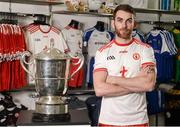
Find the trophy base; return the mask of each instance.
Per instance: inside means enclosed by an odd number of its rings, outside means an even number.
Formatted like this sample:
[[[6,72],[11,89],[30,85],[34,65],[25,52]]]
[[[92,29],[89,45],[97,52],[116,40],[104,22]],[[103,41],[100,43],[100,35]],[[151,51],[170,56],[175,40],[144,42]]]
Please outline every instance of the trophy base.
[[[60,122],[58,121],[66,122],[70,120],[70,114],[69,113],[63,114],[49,114],[51,115],[37,113],[33,113],[32,121],[35,122]]]

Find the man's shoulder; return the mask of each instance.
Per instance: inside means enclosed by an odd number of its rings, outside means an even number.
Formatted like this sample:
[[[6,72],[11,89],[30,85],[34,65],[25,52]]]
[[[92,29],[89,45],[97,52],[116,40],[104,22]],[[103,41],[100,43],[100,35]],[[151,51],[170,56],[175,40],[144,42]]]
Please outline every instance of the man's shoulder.
[[[107,49],[111,48],[113,43],[114,43],[114,40],[111,41],[104,45],[99,48],[98,51],[101,52],[105,51]]]
[[[144,42],[142,42],[142,41],[135,38],[133,38],[134,45],[135,43],[136,45],[141,47],[142,48],[150,48],[152,47],[148,44]]]

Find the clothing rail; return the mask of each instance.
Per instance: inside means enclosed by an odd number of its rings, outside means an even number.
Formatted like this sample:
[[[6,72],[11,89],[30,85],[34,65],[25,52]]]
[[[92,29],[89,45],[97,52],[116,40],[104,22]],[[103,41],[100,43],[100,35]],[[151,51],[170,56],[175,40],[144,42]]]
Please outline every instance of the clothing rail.
[[[31,17],[43,16],[50,17],[50,15],[40,14],[34,14],[26,13],[12,12],[0,12],[0,16],[2,17],[3,16],[13,16],[22,17],[33,16]]]
[[[21,17],[35,17],[35,18],[43,20],[45,23],[47,18],[49,19],[50,17],[50,15],[40,14],[35,14],[23,13],[19,13],[5,12],[0,12],[0,23],[3,24],[1,23],[12,24],[18,24],[18,18]]]
[[[143,23],[153,25],[176,25],[180,24],[180,21],[174,21],[176,20],[172,21],[137,21],[137,23]]]

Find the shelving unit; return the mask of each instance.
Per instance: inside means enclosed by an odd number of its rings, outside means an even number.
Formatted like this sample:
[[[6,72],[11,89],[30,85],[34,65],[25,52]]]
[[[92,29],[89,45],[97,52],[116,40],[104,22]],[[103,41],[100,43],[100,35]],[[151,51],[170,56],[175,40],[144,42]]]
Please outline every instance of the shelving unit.
[[[65,11],[52,11],[53,14],[61,14],[74,15],[79,15],[84,16],[82,15],[88,16],[86,15],[91,16],[104,17],[112,17],[112,14],[99,13],[91,12],[79,12]]]
[[[92,16],[107,17],[112,17],[112,14],[101,13],[93,12],[79,12],[65,11],[52,11],[52,13],[56,14],[60,14],[75,15],[87,15]],[[180,12],[178,11],[168,11],[153,9],[143,9],[135,8],[136,13],[142,13],[157,14],[161,15],[163,14],[176,15],[180,15]]]
[[[63,0],[1,0],[0,2],[9,2],[13,3],[26,4],[42,5],[52,5],[63,4]]]

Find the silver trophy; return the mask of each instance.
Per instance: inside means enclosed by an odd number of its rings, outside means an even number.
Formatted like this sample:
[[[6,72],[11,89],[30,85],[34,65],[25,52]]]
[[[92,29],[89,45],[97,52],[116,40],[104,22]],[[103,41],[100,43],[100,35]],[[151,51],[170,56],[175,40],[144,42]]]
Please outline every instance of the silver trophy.
[[[61,120],[69,119],[70,117],[68,109],[68,105],[64,96],[66,94],[68,87],[68,80],[77,72],[78,72],[83,65],[84,61],[84,59],[83,55],[79,54],[75,57],[70,54],[70,53],[66,54],[55,48],[53,43],[52,42],[50,48],[47,49],[33,56],[28,51],[24,52],[22,56],[20,61],[22,66],[24,70],[32,76],[35,81],[35,89],[39,96],[38,100],[36,101],[35,108],[34,118],[40,121],[47,121],[52,120],[52,121],[56,118],[57,120]],[[79,60],[78,62],[73,64],[78,64],[79,66],[76,71],[74,71],[70,76],[69,72],[70,68],[70,63],[72,58],[78,58]],[[28,70],[26,66],[32,64],[36,67],[33,74],[31,70]],[[25,57],[27,56],[31,56],[31,59],[27,62]]]

